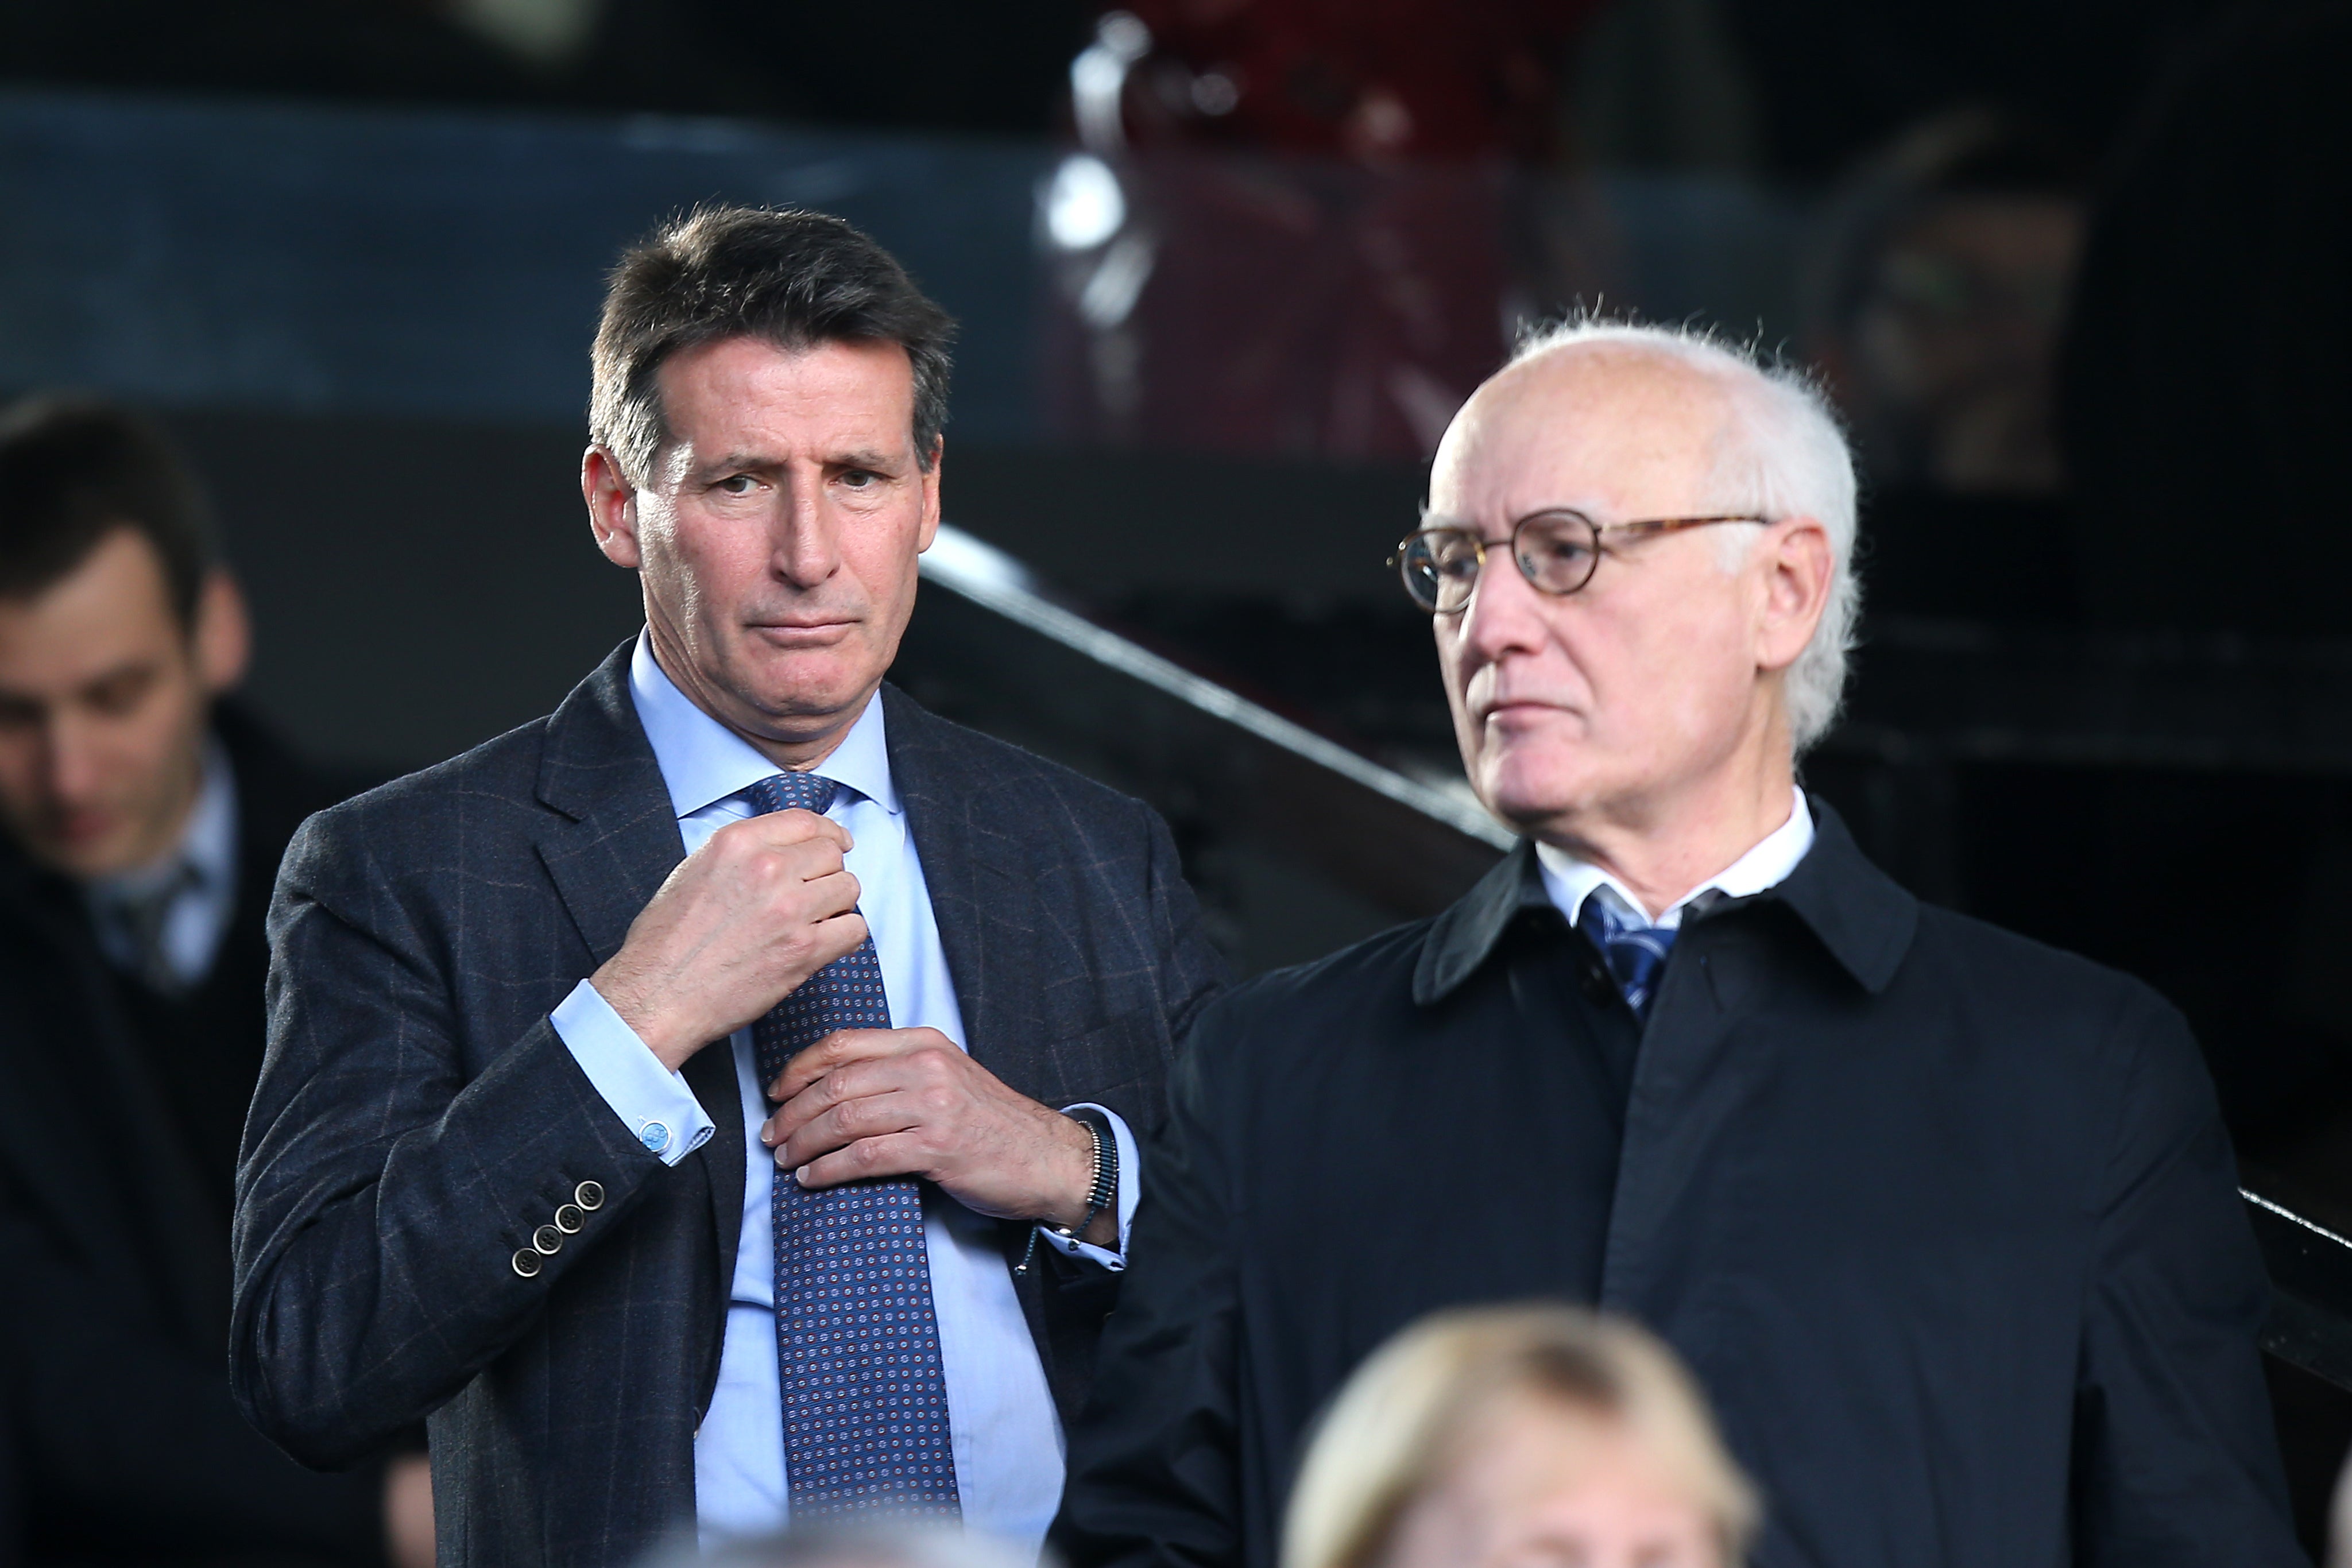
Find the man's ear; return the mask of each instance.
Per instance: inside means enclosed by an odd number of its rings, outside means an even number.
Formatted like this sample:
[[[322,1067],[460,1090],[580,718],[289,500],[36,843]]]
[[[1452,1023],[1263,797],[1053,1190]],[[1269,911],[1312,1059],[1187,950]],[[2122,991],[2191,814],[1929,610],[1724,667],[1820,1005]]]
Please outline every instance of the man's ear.
[[[582,471],[582,488],[593,532],[600,551],[615,565],[633,570],[642,567],[643,558],[637,533],[636,492],[612,453],[601,445],[591,445],[584,452]]]
[[[1775,671],[1788,668],[1801,654],[1826,609],[1834,574],[1834,555],[1827,530],[1817,519],[1801,516],[1774,523],[1755,557],[1762,569],[1762,603],[1758,632],[1757,661],[1761,669]]]
[[[198,679],[208,695],[216,696],[238,685],[247,669],[251,652],[251,624],[246,601],[235,579],[223,568],[210,570],[200,590],[195,609],[192,640]]]
[[[932,546],[941,517],[941,486],[944,444],[943,436],[935,436],[929,467],[921,472],[923,493],[923,513],[919,531],[917,553],[927,551]]]

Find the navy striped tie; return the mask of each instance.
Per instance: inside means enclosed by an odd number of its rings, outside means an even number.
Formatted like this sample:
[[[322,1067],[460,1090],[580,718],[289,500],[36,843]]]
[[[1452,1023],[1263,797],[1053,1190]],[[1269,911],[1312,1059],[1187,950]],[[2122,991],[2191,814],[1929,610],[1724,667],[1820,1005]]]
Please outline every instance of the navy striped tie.
[[[1597,890],[1585,897],[1579,916],[1578,926],[1601,955],[1637,1019],[1645,1019],[1659,977],[1677,936],[1676,928],[1642,925],[1621,913]]]
[[[810,1192],[780,1166],[773,1178],[772,1213],[775,1240],[774,1295],[791,1514],[800,1519],[889,1516],[957,1519],[960,1507],[919,1187],[914,1178],[879,1179]],[[796,1052],[835,1030],[891,1026],[875,946],[869,936],[856,949],[820,969],[751,1027],[761,1084],[772,1083]],[[749,792],[760,813],[795,808],[823,812],[837,790],[834,780],[791,772],[763,780]]]

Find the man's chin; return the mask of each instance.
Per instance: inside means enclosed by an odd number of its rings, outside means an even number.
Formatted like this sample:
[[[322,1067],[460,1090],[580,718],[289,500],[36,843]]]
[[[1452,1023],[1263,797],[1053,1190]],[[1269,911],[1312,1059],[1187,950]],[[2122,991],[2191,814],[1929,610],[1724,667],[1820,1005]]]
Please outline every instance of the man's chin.
[[[811,728],[821,730],[857,713],[880,677],[862,661],[842,657],[840,649],[775,652],[745,663],[730,684],[736,701],[773,726],[772,739],[790,739]]]
[[[121,832],[68,836],[55,832],[26,835],[20,839],[31,859],[51,872],[77,881],[94,881],[137,868],[139,861],[135,844],[130,841],[130,835]]]
[[[1577,772],[1556,767],[1529,766],[1526,761],[1507,758],[1482,765],[1473,780],[1476,794],[1495,816],[1516,829],[1530,831],[1578,814],[1589,806],[1593,792],[1591,780]]]

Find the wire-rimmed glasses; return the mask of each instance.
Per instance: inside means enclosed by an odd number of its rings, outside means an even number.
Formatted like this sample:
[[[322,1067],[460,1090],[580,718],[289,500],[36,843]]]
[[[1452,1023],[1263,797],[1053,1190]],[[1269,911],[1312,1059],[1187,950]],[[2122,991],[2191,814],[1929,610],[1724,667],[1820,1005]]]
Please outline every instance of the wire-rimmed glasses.
[[[1643,538],[1721,523],[1767,523],[1770,519],[1744,514],[1637,520],[1602,525],[1572,509],[1553,508],[1528,515],[1514,524],[1507,539],[1486,539],[1465,526],[1443,525],[1423,528],[1402,541],[1388,564],[1397,569],[1412,601],[1432,614],[1458,614],[1469,602],[1488,549],[1507,546],[1524,580],[1538,591],[1557,597],[1574,593],[1591,582],[1602,554],[1614,552],[1616,539]]]

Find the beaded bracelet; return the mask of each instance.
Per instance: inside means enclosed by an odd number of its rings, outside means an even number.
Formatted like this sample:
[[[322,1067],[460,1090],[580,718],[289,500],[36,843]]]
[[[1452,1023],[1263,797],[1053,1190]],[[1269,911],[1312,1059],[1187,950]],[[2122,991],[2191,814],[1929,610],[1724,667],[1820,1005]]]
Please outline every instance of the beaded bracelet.
[[[1040,1224],[1032,1228],[1027,1246],[1013,1272],[1024,1276],[1029,1270],[1035,1250],[1037,1230],[1044,1228],[1066,1241],[1076,1241],[1091,1227],[1096,1218],[1113,1206],[1118,1189],[1118,1153],[1116,1141],[1099,1114],[1083,1112],[1066,1113],[1087,1128],[1092,1141],[1092,1175],[1085,1216],[1076,1227]]]

